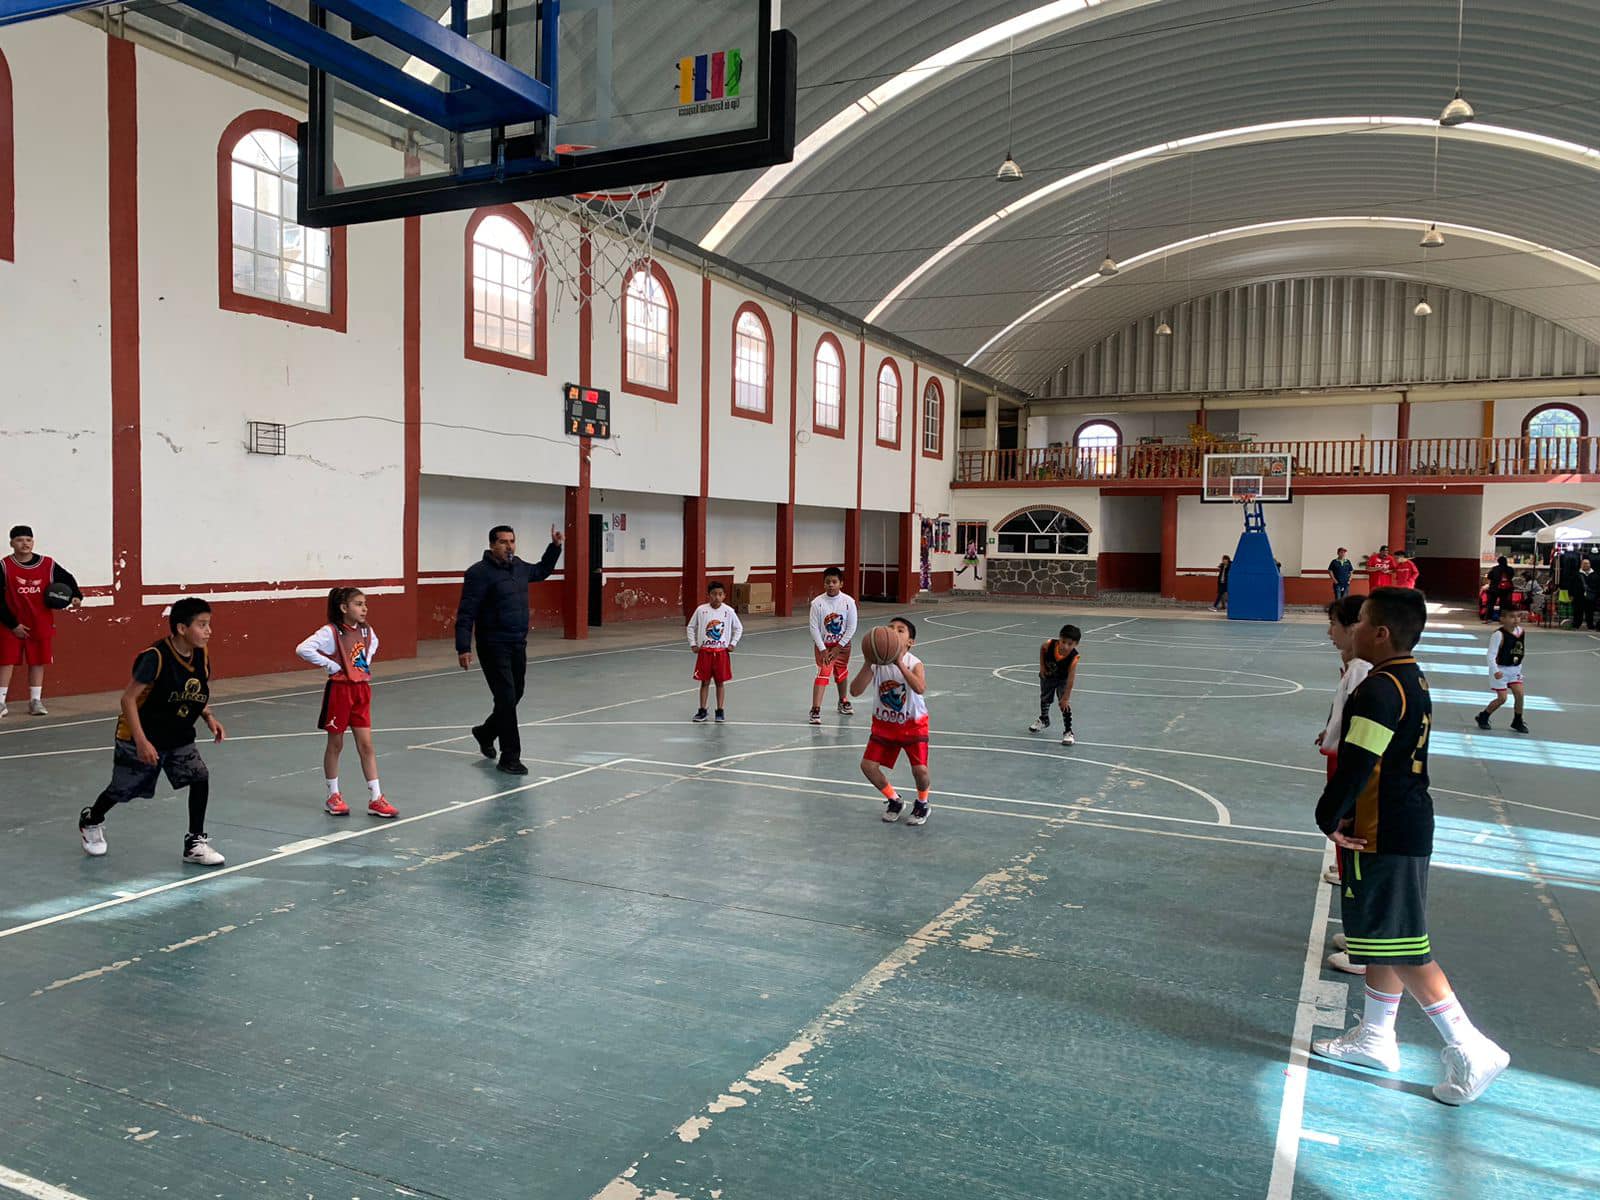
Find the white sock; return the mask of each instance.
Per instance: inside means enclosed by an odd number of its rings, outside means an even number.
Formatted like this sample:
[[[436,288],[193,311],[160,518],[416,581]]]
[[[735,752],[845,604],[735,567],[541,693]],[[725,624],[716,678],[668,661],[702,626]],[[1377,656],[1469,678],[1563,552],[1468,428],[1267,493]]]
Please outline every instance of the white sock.
[[[377,800],[382,794],[379,778],[373,778],[366,781],[370,800]]]
[[[328,796],[332,797],[340,792],[340,785],[337,777],[325,779]]]
[[[1424,1011],[1431,1019],[1447,1046],[1459,1045],[1483,1036],[1468,1019],[1457,997],[1453,994],[1433,1006],[1424,1006]]]
[[[7,688],[0,688],[0,705],[4,705],[7,695]]]
[[[1378,991],[1369,985],[1365,987],[1364,1007],[1362,1024],[1377,1033],[1387,1036],[1393,1036],[1398,1008],[1404,993],[1389,994]]]
[[[29,696],[31,701],[38,701],[42,700],[43,685],[39,686],[30,686],[29,691]]]

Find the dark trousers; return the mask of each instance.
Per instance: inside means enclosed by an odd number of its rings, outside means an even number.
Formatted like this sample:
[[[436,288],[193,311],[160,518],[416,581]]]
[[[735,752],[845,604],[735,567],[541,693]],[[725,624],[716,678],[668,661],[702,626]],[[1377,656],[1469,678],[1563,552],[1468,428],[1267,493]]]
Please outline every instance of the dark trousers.
[[[1335,601],[1343,599],[1349,593],[1349,583],[1347,582],[1341,584],[1336,579],[1333,583],[1333,597]]]
[[[1487,618],[1490,622],[1499,620],[1499,614],[1502,608],[1511,605],[1513,593],[1510,589],[1502,591],[1491,589],[1488,598]]]
[[[1587,596],[1581,591],[1576,590],[1571,592],[1573,621],[1574,628],[1585,627],[1592,629],[1596,628],[1597,605],[1596,598]]]
[[[1228,592],[1227,584],[1224,582],[1219,582],[1217,589],[1216,596],[1212,606],[1214,608],[1222,608],[1226,603]]]
[[[1066,678],[1040,677],[1040,720],[1044,725],[1049,723],[1051,708],[1059,703],[1060,698],[1066,687]],[[1064,730],[1070,732],[1072,728],[1072,719],[1070,706],[1062,713]]]
[[[475,733],[480,732],[498,742],[500,759],[505,760],[521,760],[521,746],[517,709],[524,692],[527,657],[525,644],[480,644],[478,648],[479,663],[495,702],[492,712]]]

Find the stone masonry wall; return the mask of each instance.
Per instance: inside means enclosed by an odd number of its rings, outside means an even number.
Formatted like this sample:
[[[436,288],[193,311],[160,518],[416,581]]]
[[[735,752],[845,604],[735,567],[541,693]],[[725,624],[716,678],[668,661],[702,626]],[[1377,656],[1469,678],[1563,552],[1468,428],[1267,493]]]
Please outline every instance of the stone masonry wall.
[[[1097,594],[1097,565],[1095,559],[1045,558],[1027,558],[990,556],[987,561],[987,581],[989,590],[996,593],[1056,596],[1091,597]]]

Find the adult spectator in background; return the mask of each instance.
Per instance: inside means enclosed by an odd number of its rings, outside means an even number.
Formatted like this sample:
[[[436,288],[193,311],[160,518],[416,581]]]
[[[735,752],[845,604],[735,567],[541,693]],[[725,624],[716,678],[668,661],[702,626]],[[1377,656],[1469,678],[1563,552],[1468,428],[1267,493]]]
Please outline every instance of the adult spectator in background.
[[[1336,602],[1348,595],[1350,583],[1354,568],[1353,562],[1347,557],[1347,548],[1339,547],[1335,557],[1329,562],[1328,569],[1333,587],[1333,597]]]
[[[1226,607],[1228,591],[1228,579],[1231,569],[1231,556],[1224,554],[1221,558],[1217,572],[1217,588],[1216,597],[1211,608],[1212,612],[1221,611]]]
[[[1502,555],[1498,559],[1496,565],[1491,567],[1487,575],[1487,597],[1486,620],[1492,623],[1498,622],[1499,613],[1504,606],[1510,604],[1515,587],[1515,574],[1508,562],[1507,557]]]
[[[1379,547],[1378,551],[1368,557],[1366,567],[1369,574],[1369,593],[1379,588],[1392,586],[1394,582],[1393,575],[1396,560],[1389,553],[1389,548],[1386,544]]]
[[[501,524],[489,532],[489,546],[481,560],[466,571],[455,624],[455,643],[461,669],[470,669],[475,632],[478,658],[495,704],[489,718],[471,731],[484,757],[497,758],[500,771],[524,776],[529,772],[522,762],[517,707],[525,691],[526,643],[530,627],[529,585],[550,576],[562,551],[563,534],[552,525],[551,540],[539,562],[531,565],[515,556],[516,538],[512,528]]]
[[[1600,577],[1594,570],[1590,559],[1584,557],[1580,564],[1575,585],[1569,588],[1572,607],[1572,628],[1597,629],[1597,608],[1600,604],[1600,594],[1596,594],[1600,586]]]
[[[84,596],[74,577],[51,559],[34,552],[34,534],[30,526],[18,525],[9,530],[12,554],[0,562],[4,577],[0,593],[0,719],[7,714],[6,698],[14,667],[26,661],[28,665],[29,713],[36,716],[49,715],[42,698],[45,668],[52,663],[56,607],[79,608]]]
[[[1414,561],[1404,552],[1398,552],[1394,557],[1394,586],[1415,589],[1420,573]]]

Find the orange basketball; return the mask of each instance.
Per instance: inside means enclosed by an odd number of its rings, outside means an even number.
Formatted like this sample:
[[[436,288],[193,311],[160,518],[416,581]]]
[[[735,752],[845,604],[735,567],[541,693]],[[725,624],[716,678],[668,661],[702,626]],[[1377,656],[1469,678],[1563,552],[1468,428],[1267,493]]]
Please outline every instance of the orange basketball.
[[[905,652],[906,644],[901,632],[888,626],[879,626],[869,631],[862,641],[862,655],[868,663],[874,665],[883,665],[895,662]]]

